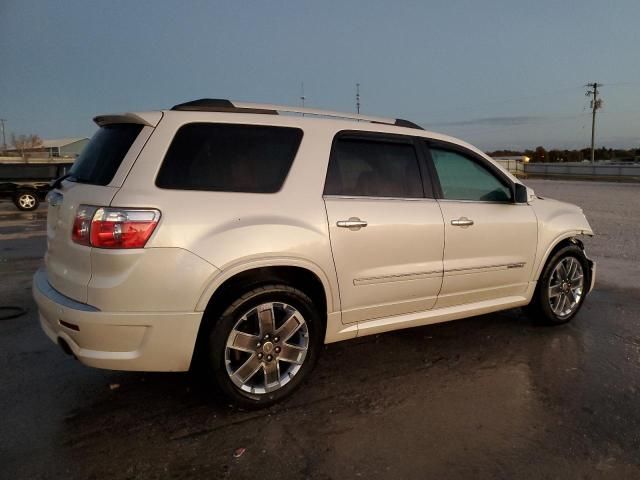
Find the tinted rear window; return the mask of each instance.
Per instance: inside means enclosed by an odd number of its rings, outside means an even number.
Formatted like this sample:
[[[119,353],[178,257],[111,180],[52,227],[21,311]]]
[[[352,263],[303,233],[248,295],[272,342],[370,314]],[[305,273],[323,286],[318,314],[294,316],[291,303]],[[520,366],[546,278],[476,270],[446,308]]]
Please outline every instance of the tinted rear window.
[[[106,185],[110,183],[128,151],[140,132],[143,126],[138,124],[111,124],[99,128],[75,162],[70,172],[71,176],[70,180],[97,185]]]
[[[165,157],[155,184],[161,188],[255,193],[273,193],[279,191],[285,180],[297,151],[302,137],[302,130],[293,128],[266,126],[199,123],[186,124],[179,129]]]
[[[368,140],[359,140],[347,138],[339,138],[335,141],[329,164],[324,193],[330,195],[406,198],[419,198],[424,196],[419,166],[414,146],[408,143],[398,143]]]

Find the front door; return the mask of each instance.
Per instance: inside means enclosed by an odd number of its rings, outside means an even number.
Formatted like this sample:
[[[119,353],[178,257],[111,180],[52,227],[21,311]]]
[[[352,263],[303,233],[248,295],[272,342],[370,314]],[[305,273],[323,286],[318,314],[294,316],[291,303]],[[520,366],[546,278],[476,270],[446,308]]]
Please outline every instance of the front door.
[[[339,284],[343,322],[348,323],[427,310],[434,306],[442,281],[442,255],[444,244],[444,229],[442,215],[437,201],[431,197],[431,182],[422,182],[425,172],[421,169],[414,141],[409,137],[356,134],[340,134],[334,143],[328,171],[324,197],[327,213],[332,250]]]
[[[512,201],[512,192],[508,181],[484,159],[471,152],[466,153],[459,149],[449,149],[441,144],[431,145],[430,150],[431,158],[441,189],[439,202],[441,207],[445,226],[444,277],[436,307],[440,308],[514,296],[524,296],[531,278],[537,243],[537,219],[533,210],[528,204],[517,204]]]

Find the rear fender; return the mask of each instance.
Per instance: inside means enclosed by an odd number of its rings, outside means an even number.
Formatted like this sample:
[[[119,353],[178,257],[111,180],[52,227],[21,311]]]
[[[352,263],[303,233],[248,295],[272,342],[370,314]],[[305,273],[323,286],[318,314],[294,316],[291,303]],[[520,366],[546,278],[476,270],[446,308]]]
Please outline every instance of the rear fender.
[[[252,269],[264,267],[276,267],[280,266],[289,267],[298,267],[306,269],[315,274],[320,280],[324,289],[327,302],[327,313],[335,312],[339,305],[337,289],[333,289],[325,272],[317,265],[309,260],[292,257],[271,257],[262,259],[253,259],[249,261],[241,262],[228,267],[219,273],[204,290],[196,307],[196,311],[204,311],[217,289],[226,281],[238,274]]]

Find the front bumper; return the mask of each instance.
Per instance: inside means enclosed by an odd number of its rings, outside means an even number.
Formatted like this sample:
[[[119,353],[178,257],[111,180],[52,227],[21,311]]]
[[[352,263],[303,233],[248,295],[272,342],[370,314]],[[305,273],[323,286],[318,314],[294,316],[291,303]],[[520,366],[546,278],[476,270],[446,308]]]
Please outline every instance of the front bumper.
[[[82,363],[93,367],[117,370],[150,371],[185,371],[189,369],[198,331],[203,312],[103,312],[92,306],[77,302],[57,292],[49,283],[45,269],[39,269],[33,277],[33,295],[38,307],[41,327],[52,341],[68,348]]]
[[[596,262],[592,261],[591,259],[587,258],[590,268],[590,282],[589,291],[586,293],[590,293],[593,289],[595,285],[596,273]]]

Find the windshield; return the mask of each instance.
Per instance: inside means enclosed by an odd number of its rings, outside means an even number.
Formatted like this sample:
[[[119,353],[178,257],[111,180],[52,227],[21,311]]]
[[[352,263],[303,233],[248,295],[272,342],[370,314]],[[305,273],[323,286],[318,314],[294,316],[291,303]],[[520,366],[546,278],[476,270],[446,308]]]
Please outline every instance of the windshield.
[[[108,185],[113,178],[123,159],[140,132],[143,126],[138,124],[108,124],[99,128],[72,167],[69,179],[73,181],[98,185]]]

